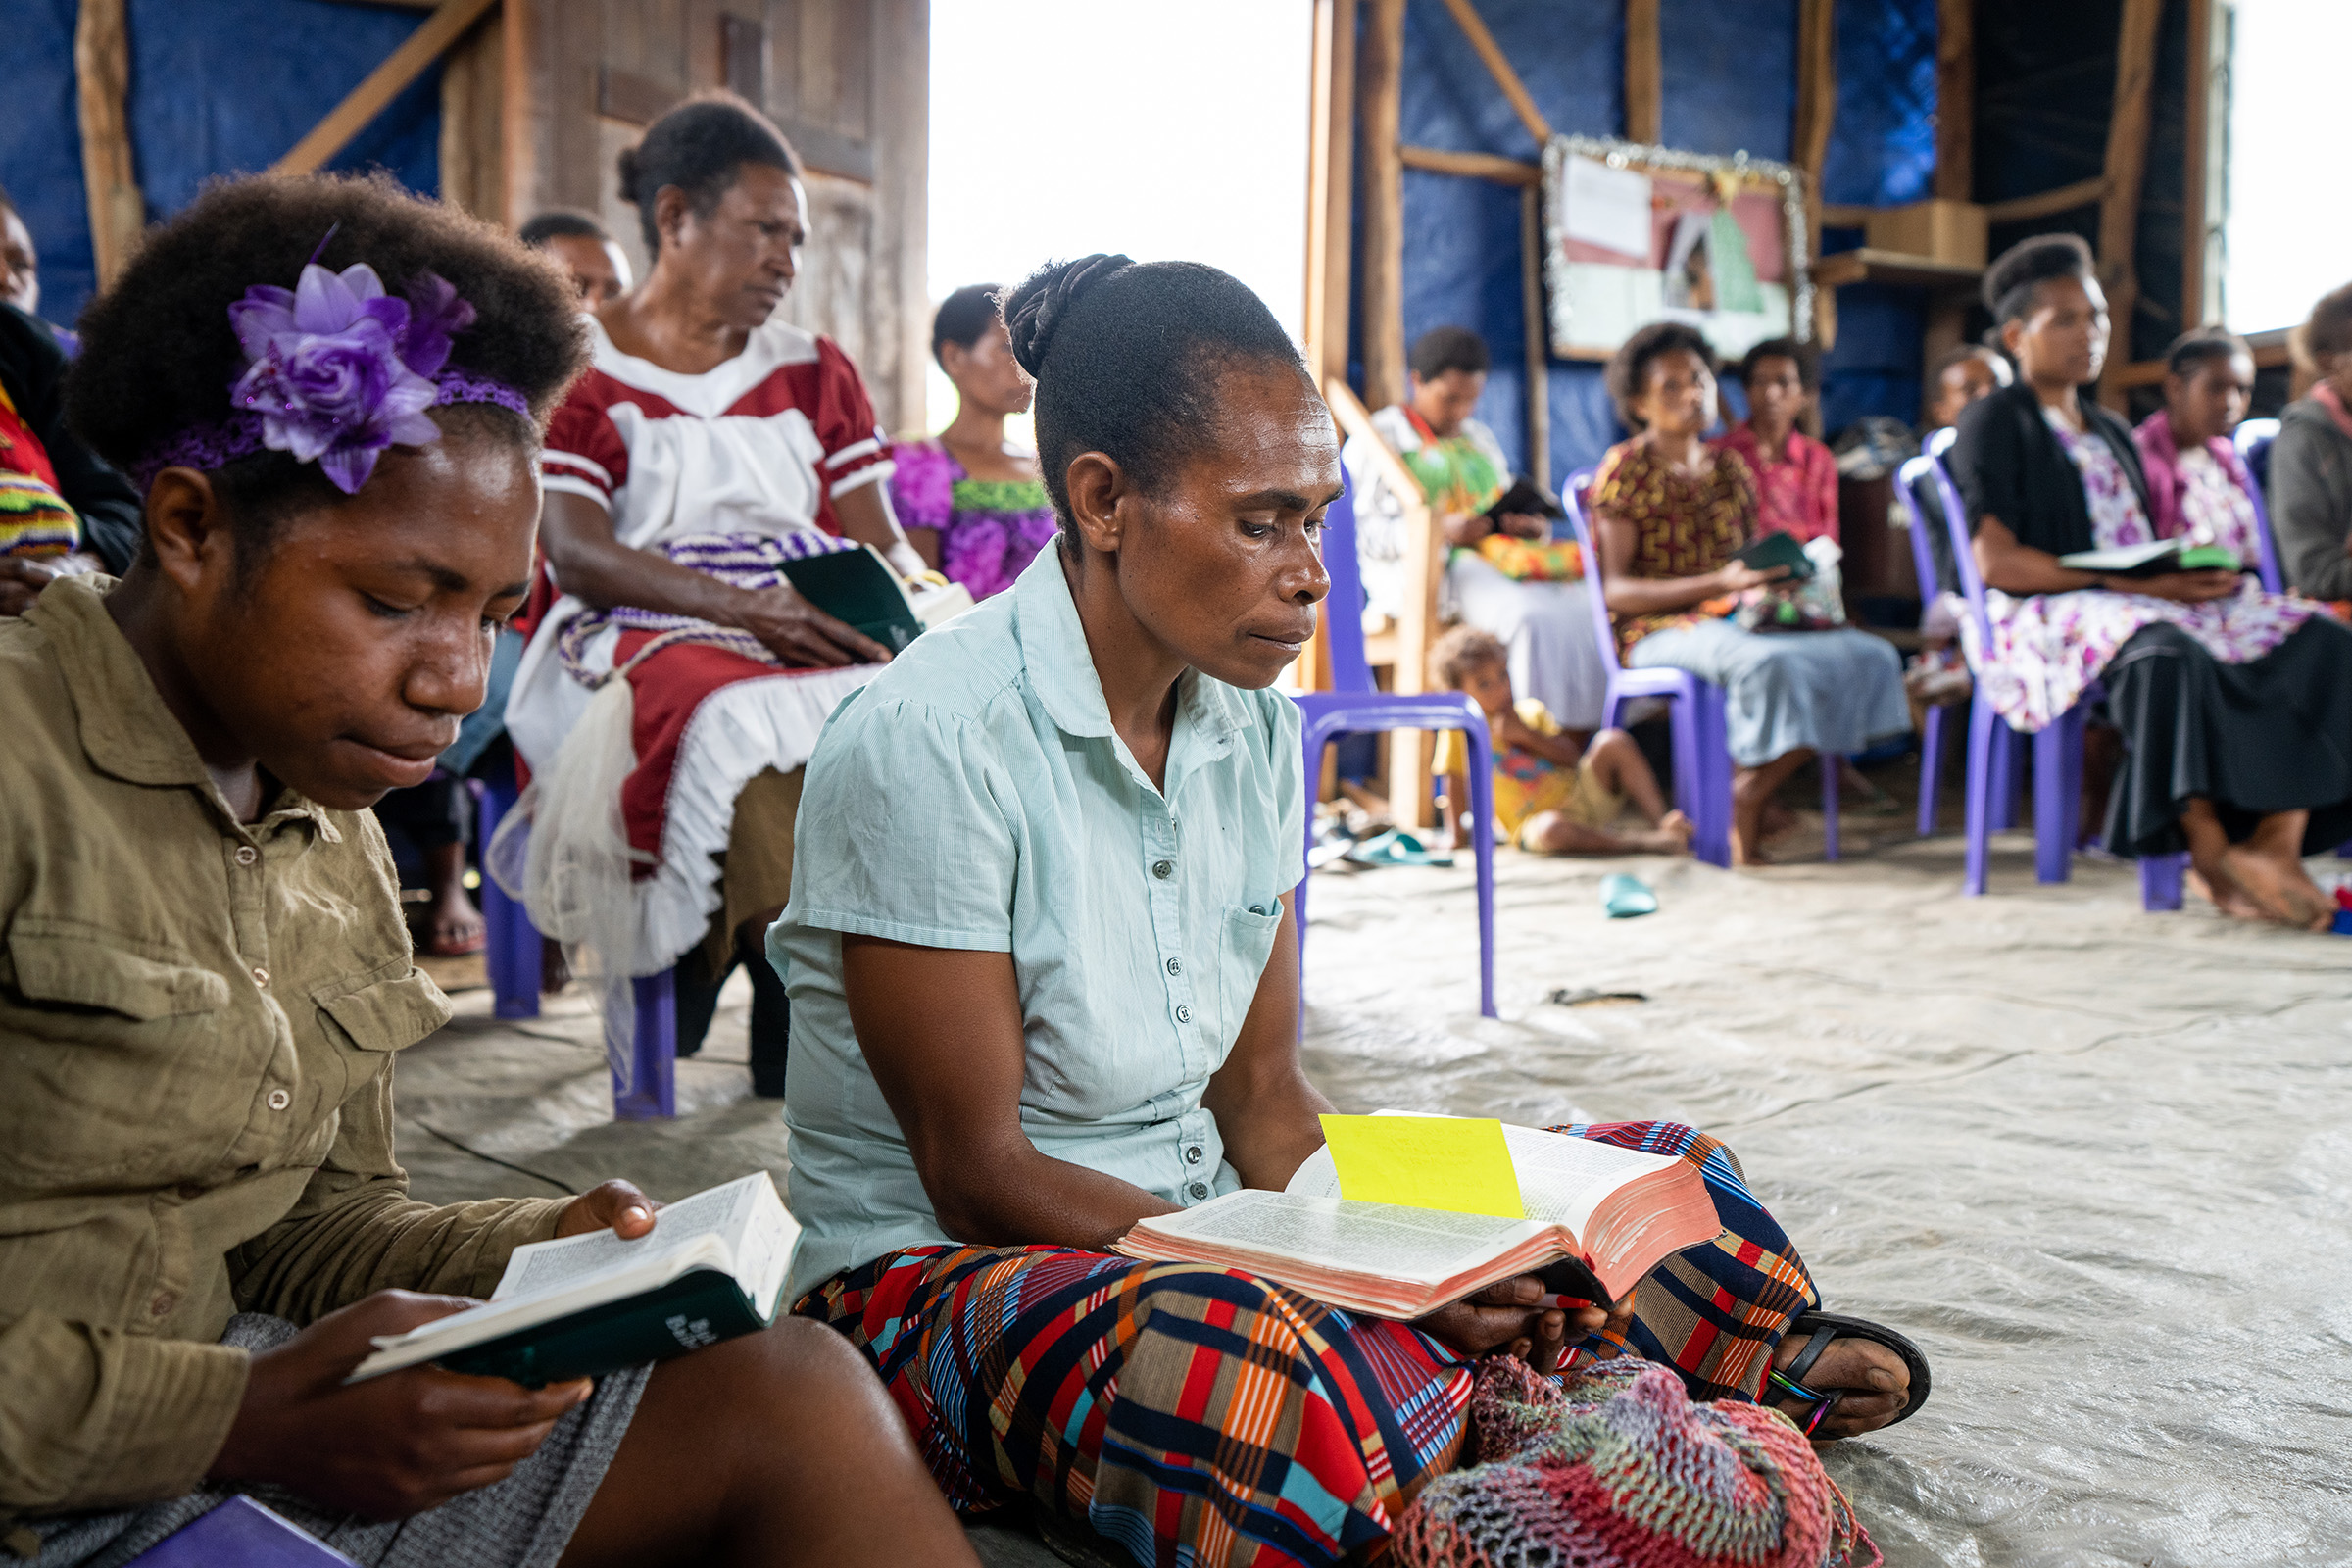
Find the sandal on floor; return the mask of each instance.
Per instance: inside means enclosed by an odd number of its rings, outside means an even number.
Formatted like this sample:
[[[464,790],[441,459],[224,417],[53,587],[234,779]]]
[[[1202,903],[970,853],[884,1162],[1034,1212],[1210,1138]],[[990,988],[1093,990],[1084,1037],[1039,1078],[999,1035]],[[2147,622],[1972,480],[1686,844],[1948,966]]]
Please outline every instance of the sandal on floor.
[[[1341,858],[1353,863],[1370,866],[1394,865],[1449,867],[1454,863],[1451,852],[1433,849],[1418,837],[1402,830],[1391,828],[1357,843]]]
[[[1841,1338],[1861,1339],[1886,1347],[1903,1359],[1909,1375],[1908,1402],[1886,1425],[1898,1424],[1917,1412],[1928,1399],[1932,1380],[1928,1361],[1917,1346],[1902,1334],[1867,1320],[1810,1309],[1795,1317],[1788,1332],[1811,1337],[1785,1370],[1776,1368],[1768,1373],[1766,1392],[1777,1409],[1781,1397],[1813,1401],[1811,1413],[1791,1418],[1809,1438],[1851,1390],[1817,1391],[1805,1386],[1804,1379],[1831,1344]]]

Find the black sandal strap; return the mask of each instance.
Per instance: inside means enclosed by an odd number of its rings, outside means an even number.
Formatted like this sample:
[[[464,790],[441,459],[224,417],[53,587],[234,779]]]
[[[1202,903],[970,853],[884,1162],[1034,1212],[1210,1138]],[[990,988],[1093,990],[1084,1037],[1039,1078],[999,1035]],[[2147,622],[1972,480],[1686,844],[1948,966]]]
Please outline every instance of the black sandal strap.
[[[1896,1424],[1911,1417],[1926,1403],[1933,1384],[1927,1358],[1916,1344],[1898,1332],[1869,1320],[1811,1309],[1797,1315],[1788,1332],[1810,1334],[1807,1345],[1781,1374],[1799,1385],[1830,1343],[1839,1338],[1855,1338],[1879,1344],[1894,1351],[1904,1362],[1909,1376],[1907,1404],[1886,1424]]]

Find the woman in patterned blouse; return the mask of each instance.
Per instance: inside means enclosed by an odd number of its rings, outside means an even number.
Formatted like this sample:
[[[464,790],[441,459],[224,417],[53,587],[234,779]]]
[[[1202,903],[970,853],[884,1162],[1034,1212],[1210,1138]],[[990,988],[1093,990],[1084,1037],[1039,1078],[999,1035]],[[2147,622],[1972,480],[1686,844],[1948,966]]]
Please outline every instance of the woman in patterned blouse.
[[[1766,808],[1779,785],[1817,751],[1842,757],[1909,727],[1899,658],[1892,645],[1850,628],[1772,635],[1743,630],[1730,619],[1743,595],[1780,580],[1786,568],[1761,573],[1735,559],[1753,533],[1758,505],[1754,482],[1740,458],[1705,444],[1705,433],[1716,420],[1716,356],[1695,327],[1659,321],[1629,337],[1609,368],[1609,385],[1625,423],[1638,432],[1603,458],[1590,498],[1607,604],[1616,619],[1621,654],[1627,665],[1682,667],[1725,689],[1727,739],[1735,765],[1731,849],[1735,865],[1765,864]]]

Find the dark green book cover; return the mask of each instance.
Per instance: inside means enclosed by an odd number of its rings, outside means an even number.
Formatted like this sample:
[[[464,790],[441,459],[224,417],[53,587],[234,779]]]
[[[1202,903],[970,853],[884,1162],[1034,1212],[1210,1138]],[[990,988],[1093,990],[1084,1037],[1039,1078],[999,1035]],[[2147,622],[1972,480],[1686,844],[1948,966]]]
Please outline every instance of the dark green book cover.
[[[694,1268],[654,1292],[598,1305],[436,1358],[436,1364],[460,1373],[506,1378],[528,1387],[604,1374],[666,1358],[768,1326],[732,1277],[714,1268]]]
[[[923,630],[895,575],[875,552],[863,547],[784,562],[779,568],[797,591],[815,607],[896,653],[902,651]]]

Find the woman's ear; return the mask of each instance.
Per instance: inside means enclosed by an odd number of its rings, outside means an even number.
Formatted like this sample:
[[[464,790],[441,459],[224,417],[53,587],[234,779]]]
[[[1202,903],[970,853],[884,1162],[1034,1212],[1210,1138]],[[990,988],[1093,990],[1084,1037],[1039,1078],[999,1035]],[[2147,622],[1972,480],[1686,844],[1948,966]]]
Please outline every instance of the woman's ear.
[[[655,211],[656,229],[662,249],[672,248],[682,243],[682,231],[691,216],[691,204],[686,192],[679,187],[664,185],[657,193]]]
[[[2026,319],[2021,317],[2005,321],[1999,328],[2000,341],[2009,357],[2022,374],[2024,363],[2022,343],[2026,333]]]
[[[1133,492],[1116,461],[1102,452],[1087,452],[1072,461],[1066,472],[1065,485],[1073,526],[1081,542],[1091,551],[1114,555],[1121,547],[1128,509],[1121,504],[1133,498]]]
[[[146,537],[159,569],[186,597],[202,597],[211,586],[226,582],[234,571],[234,547],[224,511],[208,476],[199,470],[177,466],[165,469],[149,487],[145,505]]]

